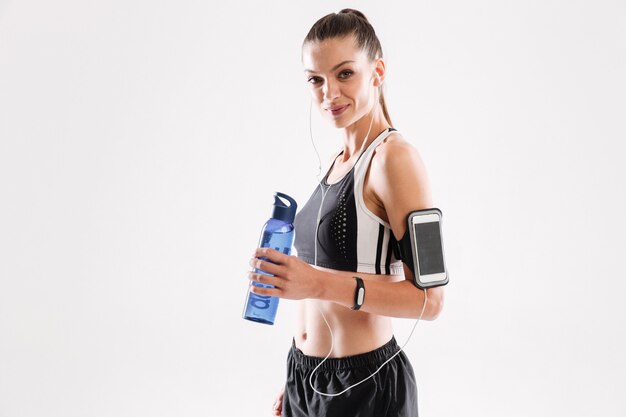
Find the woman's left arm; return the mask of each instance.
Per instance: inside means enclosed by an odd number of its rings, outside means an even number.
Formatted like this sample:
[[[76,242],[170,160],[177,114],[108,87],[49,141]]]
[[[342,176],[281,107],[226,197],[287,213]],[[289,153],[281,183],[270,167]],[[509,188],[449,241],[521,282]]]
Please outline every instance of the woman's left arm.
[[[405,140],[391,140],[377,147],[375,156],[372,160],[368,182],[379,202],[383,206],[393,233],[396,239],[399,240],[405,235],[407,214],[411,211],[433,207],[431,192],[427,172],[423,162],[416,148]],[[371,309],[364,311],[397,317],[419,317],[424,301],[424,291],[415,286],[413,273],[407,265],[403,263],[405,280],[392,284],[378,282],[366,283],[373,291],[365,294],[370,297]],[[422,319],[435,320],[443,308],[444,292],[443,286],[427,289],[427,302]]]
[[[252,266],[275,275],[274,277],[250,272],[249,279],[276,286],[274,288],[266,288],[252,287],[253,293],[293,299],[313,298],[331,301],[350,308],[354,305],[354,297],[356,286],[355,276],[363,277],[365,288],[365,299],[360,311],[393,317],[414,318],[419,317],[424,301],[424,291],[413,284],[414,278],[410,269],[404,264],[404,279],[398,282],[387,282],[372,279],[373,275],[362,275],[347,271],[330,272],[316,269],[299,259],[268,248],[257,248],[251,262]],[[388,217],[388,221],[397,240],[401,239],[406,229],[406,215],[412,211],[432,207],[432,202],[427,174],[422,161],[416,149],[408,141],[388,141],[376,148],[376,157],[372,159],[368,181],[378,199],[383,206]],[[422,320],[435,320],[443,308],[444,291],[443,287],[427,288],[427,301]],[[274,263],[263,261],[256,257],[265,257]]]

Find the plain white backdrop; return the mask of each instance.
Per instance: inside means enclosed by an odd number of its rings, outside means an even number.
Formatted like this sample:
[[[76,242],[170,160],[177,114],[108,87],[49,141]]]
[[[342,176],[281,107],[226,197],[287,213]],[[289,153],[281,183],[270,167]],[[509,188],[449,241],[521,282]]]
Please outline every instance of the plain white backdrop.
[[[501,1],[339,2],[245,1],[214,3],[206,1],[0,1],[0,417],[81,416],[267,416],[284,377],[296,302],[282,299],[275,327],[242,320],[249,260],[277,190],[292,195],[302,205],[316,186],[318,161],[308,134],[309,93],[300,60],[300,46],[311,25],[323,15],[351,6],[364,11],[380,37],[387,66],[385,93],[394,126],[417,147],[427,167],[435,204],[444,212],[444,240],[450,277],[444,310],[435,322],[420,322],[406,350],[418,377],[420,417],[626,416],[626,285],[622,261],[626,252],[626,167],[626,4],[621,1]],[[341,146],[340,135],[314,111],[312,129],[325,172],[330,154]],[[414,321],[394,318],[396,337],[403,344]]]

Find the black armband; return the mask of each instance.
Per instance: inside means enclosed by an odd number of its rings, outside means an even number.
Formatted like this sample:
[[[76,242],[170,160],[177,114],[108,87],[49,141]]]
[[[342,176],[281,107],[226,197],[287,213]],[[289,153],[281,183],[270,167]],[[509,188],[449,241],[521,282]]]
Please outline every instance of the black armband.
[[[424,289],[448,284],[448,274],[445,265],[441,224],[442,213],[437,207],[428,209],[416,210],[409,212],[406,218],[406,230],[403,237],[399,241],[392,235],[392,245],[395,256],[408,266],[413,273],[415,286]]]

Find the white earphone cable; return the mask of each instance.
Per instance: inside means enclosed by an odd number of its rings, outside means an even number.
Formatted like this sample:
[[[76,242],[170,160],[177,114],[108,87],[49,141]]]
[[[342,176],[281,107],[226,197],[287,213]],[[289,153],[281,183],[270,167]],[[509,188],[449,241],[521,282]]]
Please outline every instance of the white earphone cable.
[[[331,327],[321,309],[317,306],[318,310],[322,316],[329,330],[331,337],[331,346],[330,350],[326,356],[314,369],[311,373],[309,379],[309,384],[314,391],[319,394],[330,397],[338,396],[371,378],[378,373],[380,369],[400,353],[409,341],[415,329],[417,324],[421,319],[425,309],[427,301],[427,292],[424,288],[424,300],[421,312],[412,329],[405,343],[400,347],[398,351],[377,368],[377,370],[369,376],[350,386],[338,393],[325,393],[318,390],[313,386],[312,378],[319,367],[328,359],[332,352],[334,347],[334,336]],[[309,113],[309,128],[310,138],[316,153],[318,157],[319,169],[317,176],[322,194],[320,206],[318,210],[316,226],[314,238],[315,239],[314,252],[314,265],[317,265],[317,250],[318,242],[317,235],[320,221],[321,213],[325,197],[333,184],[329,183],[325,192],[322,186],[322,182],[319,177],[321,174],[321,161],[320,156],[313,139],[311,117],[313,100],[311,97]],[[370,133],[374,118],[374,114],[372,114],[369,128],[362,144],[357,159],[361,156]],[[375,104],[372,111],[378,107]]]

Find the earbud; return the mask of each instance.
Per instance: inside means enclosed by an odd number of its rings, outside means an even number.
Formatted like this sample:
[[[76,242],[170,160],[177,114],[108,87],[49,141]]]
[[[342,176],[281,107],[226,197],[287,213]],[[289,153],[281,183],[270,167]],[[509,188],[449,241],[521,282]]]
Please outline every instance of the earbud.
[[[378,73],[375,73],[375,76],[378,82],[378,83],[380,87],[381,82],[380,77]]]

